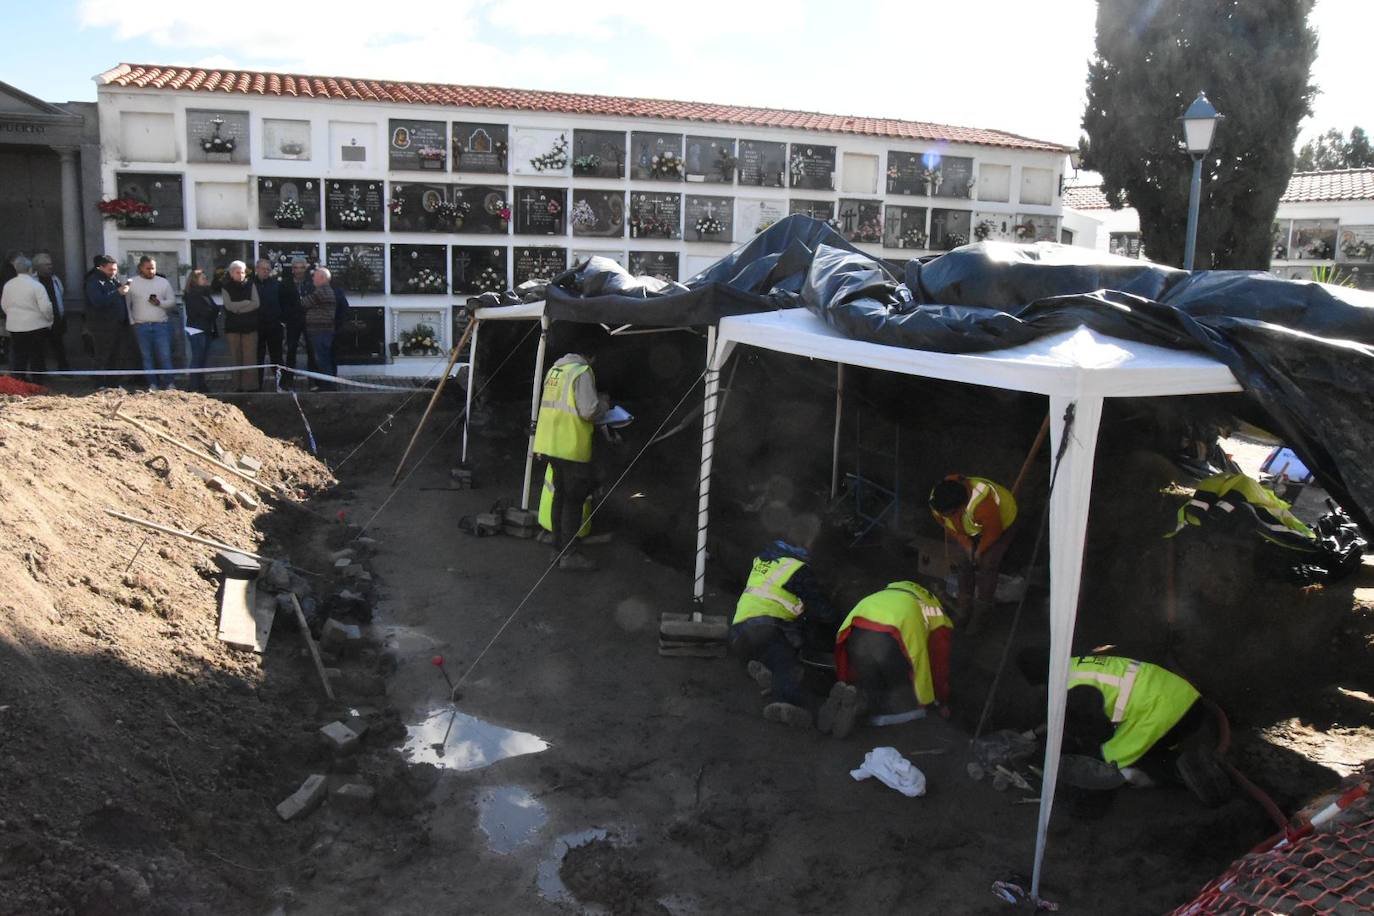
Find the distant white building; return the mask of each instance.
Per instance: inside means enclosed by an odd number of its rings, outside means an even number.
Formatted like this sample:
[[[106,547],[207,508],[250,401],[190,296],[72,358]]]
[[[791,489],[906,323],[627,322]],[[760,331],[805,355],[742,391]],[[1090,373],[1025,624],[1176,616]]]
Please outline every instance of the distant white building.
[[[1273,229],[1272,273],[1289,278],[1312,279],[1314,267],[1329,266],[1350,277],[1362,288],[1374,289],[1374,168],[1294,173],[1279,204]],[[1138,216],[1132,208],[1111,209],[1100,185],[1072,185],[1065,188],[1065,228],[1085,223],[1098,227],[1094,234],[1082,233],[1073,243],[1134,257],[1142,257]]]

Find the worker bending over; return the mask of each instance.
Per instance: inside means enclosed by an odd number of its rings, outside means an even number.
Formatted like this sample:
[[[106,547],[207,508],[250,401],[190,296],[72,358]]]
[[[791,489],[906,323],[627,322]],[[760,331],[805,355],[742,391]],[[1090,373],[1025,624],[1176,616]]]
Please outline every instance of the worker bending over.
[[[553,494],[551,506],[553,546],[558,555],[560,569],[586,570],[595,568],[591,560],[575,551],[576,535],[583,523],[583,505],[597,483],[591,461],[595,422],[608,410],[609,400],[605,394],[598,394],[590,359],[570,352],[554,363],[548,372],[543,387],[535,434],[534,453],[547,459],[552,478]]]
[[[765,719],[799,727],[811,727],[814,718],[802,688],[802,671],[798,652],[805,646],[828,650],[833,643],[837,614],[824,596],[808,563],[809,550],[780,539],[767,547],[754,560],[744,592],[740,595],[729,636],[730,652],[746,664],[751,677],[771,694],[763,713]]]
[[[837,682],[817,715],[818,728],[841,739],[850,733],[858,715],[871,715],[870,724],[889,725],[919,719],[926,707],[938,702],[943,716],[948,717],[950,650],[953,625],[936,596],[912,581],[897,581],[862,599],[842,622],[835,644]]]
[[[1229,784],[1217,761],[1209,711],[1190,682],[1163,667],[1129,658],[1106,655],[1089,655],[1070,659],[1063,743],[1064,754],[1095,758],[1117,769],[1127,784],[1138,787],[1181,783],[1211,807],[1224,802],[1229,793]],[[1018,654],[1018,667],[1030,683],[1042,685],[1048,682],[1049,654],[1046,649],[1027,649]],[[1066,780],[1072,784],[1069,768],[1065,768]]]
[[[1016,500],[1008,489],[988,479],[952,474],[936,485],[929,495],[929,507],[934,517],[962,549],[957,561],[958,580],[957,619],[961,624],[968,623],[971,632],[980,627],[994,605],[1000,565],[1012,540],[1017,512]]]
[[[1192,498],[1178,509],[1177,526],[1170,536],[1176,535],[1191,526],[1201,526],[1210,519],[1227,518],[1238,509],[1243,509],[1245,518],[1264,540],[1289,549],[1314,550],[1316,545],[1316,533],[1293,514],[1290,505],[1257,481],[1242,473],[1213,476],[1200,482]]]

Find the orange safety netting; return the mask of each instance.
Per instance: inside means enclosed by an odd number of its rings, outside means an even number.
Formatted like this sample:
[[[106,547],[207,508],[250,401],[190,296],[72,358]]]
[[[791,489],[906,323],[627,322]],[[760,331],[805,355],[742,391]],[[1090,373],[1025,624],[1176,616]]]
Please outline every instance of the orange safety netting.
[[[47,390],[44,386],[32,384],[8,375],[0,375],[0,395],[19,395],[24,396],[46,394]]]
[[[1350,804],[1327,829],[1288,839],[1276,838],[1237,860],[1224,874],[1207,885],[1193,901],[1174,911],[1173,916],[1250,916],[1273,913],[1341,916],[1374,913],[1374,795],[1366,795]]]

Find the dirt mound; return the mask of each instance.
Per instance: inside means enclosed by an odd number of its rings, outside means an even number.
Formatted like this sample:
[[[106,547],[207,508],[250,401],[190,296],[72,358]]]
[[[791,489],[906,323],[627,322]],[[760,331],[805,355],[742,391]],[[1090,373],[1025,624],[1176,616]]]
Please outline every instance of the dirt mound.
[[[573,895],[583,902],[603,905],[615,916],[665,916],[669,911],[654,898],[660,893],[653,871],[632,864],[633,851],[605,839],[598,839],[573,848],[566,854],[560,868],[560,877]]]
[[[212,871],[187,860],[184,841],[195,838],[240,861],[254,859],[260,839],[237,819],[247,805],[259,817],[263,807],[254,790],[286,794],[297,770],[278,777],[267,762],[291,747],[278,736],[297,716],[273,698],[308,691],[304,665],[269,674],[262,657],[229,649],[217,640],[216,573],[209,548],[128,525],[106,514],[109,508],[258,552],[280,556],[304,520],[320,528],[305,512],[261,504],[251,509],[208,488],[188,467],[204,463],[110,415],[120,395],[104,392],[83,398],[49,397],[0,400],[0,638],[0,795],[6,799],[0,823],[0,913],[184,912],[223,891]],[[304,452],[263,435],[236,408],[195,395],[170,392],[125,398],[123,412],[208,452],[216,441],[227,451],[260,459],[262,481],[305,493],[332,483],[328,470]]]
[[[690,817],[675,822],[668,829],[669,838],[691,849],[714,866],[734,871],[743,867],[756,858],[767,842],[769,825],[746,808],[730,806],[706,808]]]

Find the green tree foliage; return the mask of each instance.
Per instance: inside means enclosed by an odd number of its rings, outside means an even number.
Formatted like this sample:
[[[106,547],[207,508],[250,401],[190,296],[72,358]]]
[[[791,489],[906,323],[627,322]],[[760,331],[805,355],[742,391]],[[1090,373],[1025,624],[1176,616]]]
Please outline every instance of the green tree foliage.
[[[1155,260],[1182,265],[1192,162],[1181,146],[1184,132],[1178,118],[1201,90],[1224,116],[1205,162],[1195,264],[1197,268],[1266,268],[1270,260],[1272,220],[1293,168],[1298,124],[1308,114],[1315,89],[1308,78],[1318,42],[1307,22],[1314,0],[1098,0],[1096,55],[1090,64],[1083,126],[1086,134],[1083,166],[1101,173],[1108,200],[1129,202],[1139,213],[1143,246]]]
[[[1332,128],[1304,144],[1298,152],[1295,167],[1297,171],[1316,171],[1374,167],[1374,155],[1368,135],[1362,127],[1356,126],[1351,129],[1348,138],[1338,128]]]

